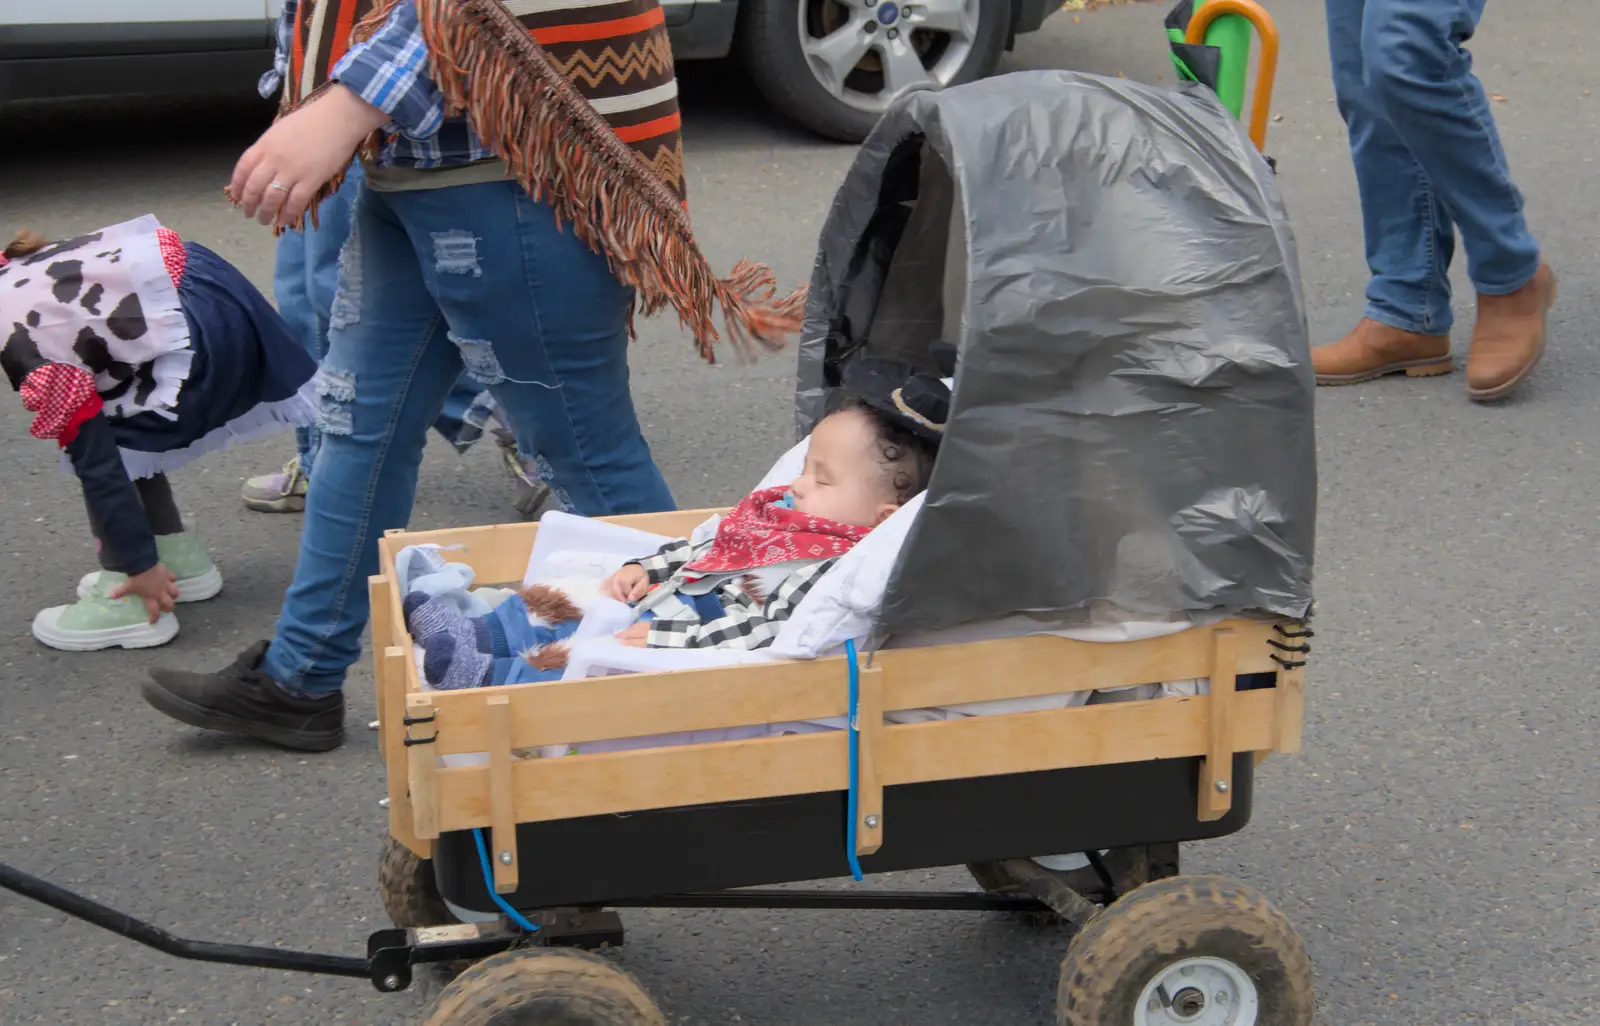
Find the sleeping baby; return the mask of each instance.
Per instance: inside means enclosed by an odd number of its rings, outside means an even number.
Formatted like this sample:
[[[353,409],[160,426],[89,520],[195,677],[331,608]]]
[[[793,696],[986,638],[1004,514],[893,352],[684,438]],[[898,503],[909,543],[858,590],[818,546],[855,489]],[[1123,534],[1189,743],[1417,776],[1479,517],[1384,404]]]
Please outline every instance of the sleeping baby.
[[[637,606],[643,618],[617,636],[626,645],[655,648],[761,648],[771,644],[779,630],[813,586],[858,541],[926,487],[948,405],[948,391],[936,378],[916,376],[878,396],[858,393],[814,428],[802,473],[787,487],[754,492],[721,519],[713,538],[696,546],[683,539],[666,544],[655,555],[626,565],[603,584],[602,594]]]
[[[950,391],[940,379],[887,361],[861,359],[847,368],[844,403],[818,423],[811,435],[802,473],[789,486],[756,491],[721,518],[712,538],[696,545],[685,539],[671,541],[653,555],[624,565],[601,584],[601,595],[633,605],[641,619],[616,636],[624,644],[639,648],[767,648],[813,586],[847,551],[927,486],[949,408]],[[567,660],[566,644],[582,613],[564,593],[545,585],[534,585],[503,603],[487,616],[472,618],[417,593],[406,598],[405,613],[409,629],[424,648],[423,674],[432,688],[456,688],[557,679]]]

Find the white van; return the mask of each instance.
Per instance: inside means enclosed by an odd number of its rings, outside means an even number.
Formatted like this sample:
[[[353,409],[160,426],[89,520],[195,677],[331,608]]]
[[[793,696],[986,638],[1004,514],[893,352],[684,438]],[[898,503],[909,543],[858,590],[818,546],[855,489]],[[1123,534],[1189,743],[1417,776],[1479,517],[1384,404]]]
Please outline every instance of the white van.
[[[948,86],[990,74],[1017,34],[1037,30],[1063,0],[662,0],[677,61],[738,55],[764,95],[788,116],[831,138],[858,142],[893,98],[910,89]],[[283,0],[0,0],[0,101],[107,94],[248,91],[272,62],[273,28]]]

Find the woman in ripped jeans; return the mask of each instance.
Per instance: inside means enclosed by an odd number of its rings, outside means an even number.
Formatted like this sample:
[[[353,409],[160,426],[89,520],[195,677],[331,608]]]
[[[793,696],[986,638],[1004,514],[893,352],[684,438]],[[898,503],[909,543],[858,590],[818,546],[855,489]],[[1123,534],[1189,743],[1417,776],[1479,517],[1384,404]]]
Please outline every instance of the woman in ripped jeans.
[[[319,365],[327,358],[331,314],[337,286],[338,257],[349,234],[354,204],[363,177],[361,163],[354,162],[339,189],[318,206],[316,222],[280,236],[275,262],[274,289],[278,310]],[[517,487],[516,509],[526,519],[533,519],[551,493],[540,472],[548,477],[548,465],[523,457],[493,395],[471,375],[464,372],[449,393],[432,428],[460,455],[465,455],[490,427],[500,449],[502,461]],[[279,471],[247,479],[240,496],[247,509],[267,513],[303,513],[322,432],[319,425],[296,428],[296,455]],[[281,69],[263,78],[262,93],[269,98],[280,87]],[[344,422],[337,403],[328,403],[341,428]]]
[[[329,751],[343,741],[344,675],[359,657],[369,607],[367,578],[377,572],[377,538],[409,522],[426,435],[464,368],[493,394],[523,449],[548,461],[560,506],[590,516],[671,510],[675,503],[641,432],[631,399],[627,358],[632,291],[615,279],[607,263],[520,186],[461,118],[445,118],[443,95],[429,78],[414,0],[399,0],[383,26],[320,73],[336,84],[275,124],[241,160],[232,188],[235,201],[264,224],[296,217],[374,130],[389,129],[359,188],[331,315],[323,387],[322,434],[295,573],[272,639],[250,646],[231,667],[212,674],[156,670],[141,692],[150,705],[183,723],[244,734],[301,751]],[[314,40],[294,46],[296,60],[320,60]],[[295,27],[297,3],[289,0],[282,24]],[[303,80],[299,68],[290,68],[289,84]]]

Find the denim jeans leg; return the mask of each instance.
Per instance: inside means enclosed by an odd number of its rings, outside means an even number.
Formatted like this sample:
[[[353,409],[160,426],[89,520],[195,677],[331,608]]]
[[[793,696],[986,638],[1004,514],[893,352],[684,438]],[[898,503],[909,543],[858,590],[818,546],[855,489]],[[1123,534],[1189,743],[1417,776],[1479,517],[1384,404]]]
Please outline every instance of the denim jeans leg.
[[[345,248],[328,349],[321,376],[323,434],[314,485],[309,491],[298,560],[264,669],[277,681],[306,694],[325,694],[341,689],[347,669],[360,657],[361,636],[369,614],[367,578],[377,572],[377,540],[385,530],[406,526],[411,512],[427,430],[462,368],[459,350],[449,341],[443,317],[429,295],[412,247],[385,194],[364,191],[355,211],[355,224]]]
[[[308,347],[320,364],[325,357],[329,346],[330,322],[338,284],[340,257],[351,229],[353,213],[364,177],[359,162],[353,162],[339,190],[322,202],[317,211],[317,222],[314,227],[308,220],[303,232],[305,295],[315,320],[313,344]],[[300,448],[301,469],[309,478],[320,446],[321,431],[314,425],[297,433],[297,439],[303,433],[305,441]]]
[[[556,223],[548,206],[533,201],[512,182],[396,194],[392,200],[407,226],[429,288],[447,320],[468,372],[488,386],[524,453],[536,453],[549,464],[555,498],[565,508],[587,517],[674,509],[673,500],[639,427],[629,388],[627,322],[632,294],[614,279],[604,259]]]
[[[279,237],[276,250],[273,288],[277,309],[295,336],[316,359],[321,360],[318,344],[322,334],[308,292],[307,241],[304,232],[288,231]],[[306,462],[312,445],[312,428],[300,427],[295,430],[297,451],[303,466]]]
[[[1522,195],[1514,185],[1483,86],[1472,71],[1472,58],[1464,46],[1472,37],[1483,12],[1485,0],[1368,0],[1362,35],[1362,49],[1368,89],[1426,173],[1461,233],[1470,278],[1478,292],[1499,295],[1517,290],[1531,280],[1540,263],[1539,248],[1524,220]]]
[[[1333,78],[1338,108],[1346,124],[1361,203],[1366,256],[1370,273],[1365,316],[1403,330],[1428,334],[1448,334],[1452,323],[1451,295],[1448,272],[1454,249],[1454,225],[1421,165],[1388,119],[1368,85],[1361,38],[1370,0],[1325,0]]]

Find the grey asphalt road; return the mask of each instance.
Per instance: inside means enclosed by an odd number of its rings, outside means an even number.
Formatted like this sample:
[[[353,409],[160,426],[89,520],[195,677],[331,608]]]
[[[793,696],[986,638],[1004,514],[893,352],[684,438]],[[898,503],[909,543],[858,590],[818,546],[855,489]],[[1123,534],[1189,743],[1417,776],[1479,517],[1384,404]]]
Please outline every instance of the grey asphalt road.
[[[1318,971],[1322,1024],[1572,1024],[1596,1022],[1600,924],[1600,739],[1593,547],[1600,532],[1600,363],[1592,152],[1600,116],[1586,0],[1492,3],[1475,52],[1533,221],[1563,279],[1552,348],[1540,374],[1518,399],[1488,410],[1468,404],[1460,375],[1321,393],[1319,620],[1304,752],[1263,767],[1253,824],[1235,837],[1186,849],[1186,868],[1237,875],[1270,893],[1302,929]],[[365,666],[351,680],[353,737],[338,753],[305,758],[174,726],[137,700],[133,685],[150,664],[217,665],[269,630],[294,560],[298,519],[244,513],[236,500],[241,479],[281,463],[290,443],[272,439],[215,457],[176,477],[181,501],[211,538],[229,585],[217,601],[183,609],[181,637],[159,653],[63,655],[34,644],[27,627],[37,607],[64,601],[93,557],[77,492],[13,401],[0,418],[0,851],[0,857],[189,935],[355,953],[381,919],[373,864],[384,822]],[[678,1024],[1044,1026],[1066,937],[986,914],[629,912],[622,962],[643,978]],[[39,106],[0,113],[0,224],[64,233],[151,211],[270,284],[271,240],[227,209],[220,190],[234,158],[264,123],[261,106],[244,101]],[[0,895],[0,1022],[65,1024],[402,1023],[420,1016],[429,991],[382,998],[362,983],[173,962],[11,897]],[[830,195],[853,153],[782,125],[727,71],[685,69],[691,206],[701,241],[721,266],[746,253],[771,261],[785,281],[804,279]],[[644,324],[634,371],[646,431],[682,505],[708,505],[742,494],[789,440],[789,360],[706,370],[673,323]],[[1285,47],[1272,139],[1298,234],[1314,333],[1326,339],[1358,316],[1364,274],[1354,186],[1327,74],[1320,2],[1277,0]],[[1167,82],[1160,3],[1057,18],[1008,57],[1006,68],[1065,67]],[[434,442],[418,496],[417,527],[511,520],[511,489],[488,446],[460,459]],[[910,884],[964,885],[959,870],[911,875]],[[1462,343],[1470,326],[1470,291],[1457,303]]]

